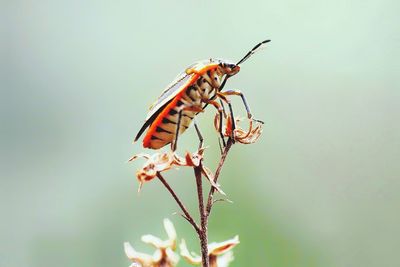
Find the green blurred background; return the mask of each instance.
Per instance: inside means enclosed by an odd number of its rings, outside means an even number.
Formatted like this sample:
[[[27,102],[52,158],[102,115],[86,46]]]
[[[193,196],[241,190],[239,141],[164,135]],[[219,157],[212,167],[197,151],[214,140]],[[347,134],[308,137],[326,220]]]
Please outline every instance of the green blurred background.
[[[128,240],[140,251],[153,251],[139,241],[141,234],[150,233],[165,237],[161,219],[168,217],[175,223],[179,236],[188,240],[190,249],[199,250],[194,233],[184,220],[173,213],[179,209],[158,180],[147,184],[138,196],[135,173],[143,162],[125,163],[130,156],[143,150],[140,144],[131,144],[145,117],[148,107],[180,71],[196,60],[215,57],[237,60],[254,45],[265,38],[273,39],[269,47],[256,55],[243,65],[240,73],[229,81],[227,88],[238,88],[245,92],[255,115],[266,122],[261,140],[253,146],[234,145],[219,181],[234,204],[222,203],[215,206],[210,223],[210,241],[221,241],[240,234],[241,243],[234,251],[236,259],[232,266],[400,266],[398,254],[400,247],[400,181],[400,113],[399,63],[400,29],[398,13],[400,6],[399,1],[299,1],[2,1],[1,6],[1,103],[0,266],[60,266],[129,266],[121,245]],[[166,176],[193,212],[197,212],[193,175],[190,170],[169,171]],[[219,152],[212,121],[215,111],[210,108],[198,118],[208,145],[207,164],[214,168]],[[181,139],[180,152],[196,147],[197,141],[192,128]],[[234,100],[236,114],[246,115],[239,101]]]

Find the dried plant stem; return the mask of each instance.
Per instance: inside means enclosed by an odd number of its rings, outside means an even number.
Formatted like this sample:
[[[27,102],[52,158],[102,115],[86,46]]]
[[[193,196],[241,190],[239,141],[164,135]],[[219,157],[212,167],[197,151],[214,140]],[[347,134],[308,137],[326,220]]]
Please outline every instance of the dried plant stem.
[[[225,160],[231,147],[232,147],[233,143],[231,138],[229,138],[227,143],[221,156],[220,161],[215,172],[214,177],[214,182],[217,183],[220,173],[225,162]],[[209,192],[206,209],[205,213],[207,217],[207,220],[211,212],[212,207],[214,202],[213,201],[213,197],[215,192],[215,188],[213,187],[212,186]]]
[[[204,207],[203,193],[202,182],[202,165],[195,167],[194,166],[194,170],[196,179],[197,191],[198,195],[199,211],[200,216],[201,226],[199,234],[200,244],[201,248],[202,262],[203,267],[209,267],[208,247],[207,226],[207,218],[206,211]]]
[[[183,216],[194,228],[196,232],[200,235],[201,230],[200,228],[194,220],[182,202],[179,198],[174,191],[166,181],[162,175],[158,172],[157,175],[158,178],[171,194],[181,209],[184,214],[184,216]]]
[[[202,162],[200,162],[200,166],[194,167],[194,171],[196,180],[198,199],[199,210],[200,220],[200,226],[196,223],[182,202],[179,198],[174,191],[159,172],[157,174],[158,178],[167,189],[175,200],[181,209],[184,214],[182,215],[193,227],[197,233],[199,237],[200,241],[201,252],[202,258],[202,267],[209,267],[210,265],[208,251],[208,231],[207,227],[208,223],[208,219],[214,202],[213,197],[216,189],[212,185],[208,194],[207,205],[205,206],[203,193],[202,176]],[[217,183],[220,173],[224,164],[229,151],[233,144],[232,138],[229,138],[222,154],[218,165],[214,175],[214,182]]]

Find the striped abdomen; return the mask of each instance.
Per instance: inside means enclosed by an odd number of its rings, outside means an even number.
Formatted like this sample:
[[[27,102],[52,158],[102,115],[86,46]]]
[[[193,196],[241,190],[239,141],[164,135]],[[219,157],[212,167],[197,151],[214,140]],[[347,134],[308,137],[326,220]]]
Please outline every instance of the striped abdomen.
[[[190,86],[175,97],[164,109],[158,116],[150,127],[143,141],[143,146],[147,148],[158,149],[170,143],[175,139],[179,117],[179,113],[182,109],[182,114],[180,124],[179,134],[182,134],[189,126],[194,117],[199,111],[191,111],[185,109],[194,106],[201,107],[204,99],[209,99],[210,95],[213,90],[212,86],[210,84],[210,80],[209,75],[205,74],[196,81],[196,83]]]

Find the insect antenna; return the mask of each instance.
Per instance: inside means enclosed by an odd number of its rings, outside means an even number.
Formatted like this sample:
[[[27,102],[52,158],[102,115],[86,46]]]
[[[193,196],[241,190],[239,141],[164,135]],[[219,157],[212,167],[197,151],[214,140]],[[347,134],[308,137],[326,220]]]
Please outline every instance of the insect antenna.
[[[269,40],[265,40],[259,43],[248,52],[236,65],[238,65],[242,63],[248,59],[248,58],[259,50],[263,48],[263,45],[271,41]],[[231,75],[226,75],[219,88],[219,91],[221,91],[225,85],[229,77],[230,79]]]
[[[269,40],[265,40],[259,43],[250,50],[236,65],[238,65],[246,61],[249,57],[255,53],[260,49],[263,48],[263,45],[271,41]]]

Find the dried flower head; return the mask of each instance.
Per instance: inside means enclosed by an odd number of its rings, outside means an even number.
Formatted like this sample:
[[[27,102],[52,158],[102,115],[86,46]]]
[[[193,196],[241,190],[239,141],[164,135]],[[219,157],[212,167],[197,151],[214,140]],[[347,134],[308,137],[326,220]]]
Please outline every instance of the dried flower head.
[[[255,143],[258,139],[262,132],[262,124],[260,121],[249,119],[249,127],[247,131],[243,129],[239,126],[241,119],[239,118],[235,118],[236,126],[234,133],[234,139],[238,142],[244,144],[248,144]],[[232,137],[232,121],[230,115],[228,115],[226,121],[225,125],[223,127],[222,132],[224,136],[228,137]],[[219,131],[219,114],[216,114],[214,121],[215,130]],[[252,124],[256,124],[255,126]]]
[[[234,238],[218,243],[212,243],[208,245],[208,249],[209,261],[210,267],[225,267],[229,266],[229,263],[233,261],[233,252],[231,251],[239,242],[239,237],[235,236]],[[186,243],[183,238],[180,245],[180,253],[183,258],[189,263],[193,265],[201,265],[202,261],[201,257],[192,252],[191,254],[187,248]]]
[[[174,163],[174,154],[171,152],[164,152],[162,153],[156,153],[152,155],[141,153],[133,156],[127,161],[133,161],[139,158],[143,158],[147,160],[146,161],[142,168],[137,171],[136,175],[138,180],[140,184],[139,189],[140,190],[143,183],[151,180],[157,176],[157,172],[161,172],[170,169]]]
[[[169,152],[156,153],[152,155],[145,154],[143,153],[135,155],[128,160],[133,161],[139,158],[143,158],[147,160],[146,161],[141,169],[138,170],[136,174],[138,180],[140,184],[139,189],[140,190],[144,182],[150,181],[158,175],[156,174],[170,169],[174,166],[200,167],[203,174],[211,184],[219,193],[225,194],[214,181],[214,176],[210,169],[203,165],[203,156],[205,149],[204,147],[193,153],[186,152],[185,157],[181,157],[174,152],[168,151]]]
[[[177,237],[175,229],[171,221],[167,219],[164,219],[164,227],[167,233],[168,239],[166,240],[162,240],[159,238],[152,235],[146,235],[142,236],[142,241],[156,248],[156,250],[153,255],[138,252],[133,248],[129,242],[125,242],[124,245],[125,252],[128,258],[133,262],[132,266],[149,267],[171,267],[176,266],[179,260],[179,256],[174,252],[176,249],[176,241]]]

